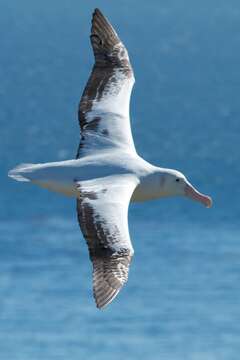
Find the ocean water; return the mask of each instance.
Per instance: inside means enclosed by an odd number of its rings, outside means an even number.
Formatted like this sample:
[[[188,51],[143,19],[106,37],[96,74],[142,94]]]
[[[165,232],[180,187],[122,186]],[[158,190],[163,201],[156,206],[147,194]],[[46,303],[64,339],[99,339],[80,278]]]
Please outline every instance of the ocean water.
[[[239,180],[240,176],[239,123],[240,5],[238,1],[205,0],[200,3],[189,1],[124,1],[119,2],[97,1],[57,0],[36,2],[25,0],[20,2],[1,0],[0,25],[0,162],[1,166],[0,179],[1,191],[0,216],[0,359],[23,360],[101,359],[158,360],[238,360],[240,351],[240,271]],[[77,224],[74,201],[27,184],[14,182],[7,178],[7,171],[20,162],[42,162],[74,158],[79,139],[79,131],[76,114],[78,101],[92,65],[93,60],[88,38],[92,10],[97,6],[109,17],[128,49],[135,72],[136,82],[132,98],[131,114],[134,139],[139,153],[152,163],[181,170],[199,190],[212,196],[214,205],[210,210],[185,199],[168,199],[130,206],[129,217],[130,232],[135,252],[128,283],[110,306],[103,311],[96,310],[92,296],[91,268],[85,243]]]

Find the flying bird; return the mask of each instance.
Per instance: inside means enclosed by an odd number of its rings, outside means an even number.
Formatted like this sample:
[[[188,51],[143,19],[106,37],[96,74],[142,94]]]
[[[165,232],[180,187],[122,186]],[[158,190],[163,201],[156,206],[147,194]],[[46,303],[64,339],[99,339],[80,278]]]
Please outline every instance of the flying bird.
[[[77,214],[82,233],[87,243],[93,267],[93,292],[97,307],[102,308],[109,304],[117,295],[128,278],[129,267],[134,253],[128,230],[128,211],[129,203],[171,196],[185,196],[198,201],[208,207],[212,204],[211,198],[198,192],[181,172],[175,170],[158,167],[147,162],[137,154],[132,136],[129,115],[129,105],[132,88],[135,80],[133,70],[129,60],[127,49],[121,41],[113,27],[99,9],[94,10],[90,37],[95,60],[93,68],[81,98],[78,113],[81,136],[76,158],[71,160],[38,164],[22,164],[9,171],[9,177],[19,181],[29,181],[49,190],[58,192],[77,198]]]

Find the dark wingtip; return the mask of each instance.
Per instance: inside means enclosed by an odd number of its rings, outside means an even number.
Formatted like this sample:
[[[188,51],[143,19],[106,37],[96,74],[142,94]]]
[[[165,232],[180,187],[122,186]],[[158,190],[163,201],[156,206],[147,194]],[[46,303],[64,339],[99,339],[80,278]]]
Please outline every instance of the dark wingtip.
[[[95,18],[102,18],[106,20],[104,21],[107,21],[106,18],[100,10],[99,8],[95,8],[92,15],[92,23],[94,22]]]
[[[95,8],[93,14],[93,15],[98,13],[102,14],[99,8]]]
[[[105,310],[108,305],[113,301],[118,294],[119,293],[119,289],[112,289],[111,287],[111,291],[110,294],[107,295],[100,298],[99,297],[95,292],[94,294],[95,302],[97,309],[101,310]]]
[[[109,21],[102,13],[97,7],[93,12],[92,19],[91,33],[90,37],[95,57],[99,54],[102,58],[106,59],[106,55],[112,52],[116,44],[121,43],[116,32]]]

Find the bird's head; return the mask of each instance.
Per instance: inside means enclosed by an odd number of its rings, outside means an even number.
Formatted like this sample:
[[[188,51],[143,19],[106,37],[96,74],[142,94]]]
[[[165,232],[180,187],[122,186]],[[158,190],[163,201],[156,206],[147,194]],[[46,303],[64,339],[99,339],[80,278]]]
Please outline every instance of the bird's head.
[[[212,199],[208,196],[201,193],[195,189],[182,173],[174,170],[165,170],[162,174],[160,178],[161,196],[174,196],[179,195],[188,197],[203,204],[208,208],[212,206]]]

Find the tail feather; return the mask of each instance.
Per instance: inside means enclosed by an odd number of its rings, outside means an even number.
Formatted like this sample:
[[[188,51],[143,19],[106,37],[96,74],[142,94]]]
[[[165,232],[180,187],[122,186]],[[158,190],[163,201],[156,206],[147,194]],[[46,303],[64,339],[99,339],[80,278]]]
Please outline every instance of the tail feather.
[[[27,163],[28,164],[24,163],[17,165],[17,166],[9,171],[8,174],[9,177],[12,178],[17,181],[28,182],[31,180],[26,177],[27,172],[35,166],[35,164]]]

